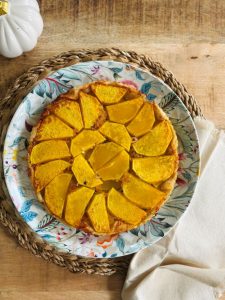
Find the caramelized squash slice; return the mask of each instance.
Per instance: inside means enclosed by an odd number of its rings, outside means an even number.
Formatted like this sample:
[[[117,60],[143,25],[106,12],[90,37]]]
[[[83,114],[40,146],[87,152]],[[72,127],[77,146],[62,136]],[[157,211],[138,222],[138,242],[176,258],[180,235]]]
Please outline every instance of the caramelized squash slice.
[[[138,98],[131,100],[125,101],[121,103],[111,105],[106,107],[108,114],[110,122],[111,121],[119,123],[124,124],[132,120],[136,115],[141,107],[143,103],[143,99],[142,97],[138,97]]]
[[[35,168],[34,177],[34,184],[37,192],[39,192],[51,181],[58,175],[71,166],[69,163],[63,160],[54,160],[56,161],[51,161],[47,163],[39,165],[38,164]]]
[[[143,97],[144,96],[145,98],[145,95],[142,95],[141,92],[135,89],[134,90],[127,92],[123,99],[123,101],[135,99],[141,96]]]
[[[83,130],[83,131],[79,133],[76,137],[74,137],[71,143],[71,152],[74,157],[82,153],[87,150],[91,149],[96,145],[105,141],[105,137],[98,132],[99,131],[89,130]]]
[[[127,89],[123,87],[115,86],[111,85],[107,85],[99,83],[93,83],[91,87],[94,93],[100,101],[104,104],[110,104],[117,103],[123,98],[127,91]]]
[[[48,140],[50,141],[45,141],[38,144],[33,147],[30,156],[30,163],[33,164],[37,164],[52,160],[66,158],[71,156],[68,146],[66,142],[62,140]]]
[[[107,142],[109,143],[104,143],[96,146],[91,155],[89,159],[89,161],[91,165],[95,171],[101,168],[108,162],[120,153],[123,149],[122,147],[112,142]]]
[[[64,209],[64,202],[65,204],[68,189],[72,176],[73,175],[68,173],[64,173],[57,176],[46,186],[45,191],[45,202],[50,212],[54,214],[56,216],[60,218],[62,217],[63,207]]]
[[[78,132],[83,128],[83,122],[79,104],[77,102],[64,99],[54,102],[50,109],[51,109],[52,112],[66,123],[72,127]]]
[[[105,233],[109,232],[110,230],[109,218],[108,215],[106,206],[106,202],[105,193],[101,193],[95,195],[87,211],[89,217],[94,228],[96,232]]]
[[[146,212],[133,204],[128,200],[119,192],[112,188],[108,194],[107,204],[108,208],[112,215],[119,219],[120,219],[125,222],[133,225],[140,224],[142,220],[146,217]]]
[[[131,121],[127,127],[128,132],[133,135],[137,137],[138,137],[145,134],[152,129],[153,125],[154,125],[155,119],[153,104],[149,102],[148,104],[148,102],[144,104],[144,105],[133,120]]]
[[[74,158],[73,166],[72,164],[72,170],[77,181],[80,185],[84,185],[88,187],[94,187],[98,185],[102,184],[102,182],[96,175],[91,167],[83,156],[82,154],[81,154]]]
[[[108,180],[118,180],[122,177],[124,173],[128,171],[129,167],[129,157],[128,153],[124,150],[122,150],[115,158],[110,161],[100,169],[97,172],[97,173],[101,178],[101,179],[105,181]]]
[[[168,156],[151,157],[141,158],[137,158],[133,159],[132,167],[135,173],[143,180],[149,183],[157,183],[161,181],[163,181],[169,178],[175,171],[177,167],[177,159],[175,155],[166,155]]]
[[[128,152],[129,151],[131,143],[131,138],[124,125],[120,124],[114,123],[108,121],[104,123],[99,130],[101,133],[111,140],[125,148]]]
[[[80,100],[81,106],[84,122],[85,128],[89,128],[100,127],[104,122],[106,118],[106,113],[103,107],[99,102],[97,98],[91,95],[87,94],[83,92],[80,92]]]
[[[124,195],[132,202],[142,208],[147,209],[155,208],[158,204],[165,200],[165,194],[159,190],[150,185],[129,173],[128,173],[123,176],[122,181],[122,187]]]
[[[65,211],[65,219],[67,223],[75,227],[80,225],[83,216],[85,212],[87,206],[95,191],[86,187],[81,187],[68,194],[67,201]]]
[[[58,139],[69,138],[74,136],[74,130],[54,115],[49,115],[43,119],[38,128],[38,129],[37,133],[35,137],[36,141],[41,141],[53,139]]]
[[[168,121],[165,120],[161,122],[148,133],[142,137],[135,143],[133,145],[134,150],[139,154],[141,154],[147,156],[158,156],[164,154],[169,145],[171,141],[173,136],[172,131],[170,125]]]

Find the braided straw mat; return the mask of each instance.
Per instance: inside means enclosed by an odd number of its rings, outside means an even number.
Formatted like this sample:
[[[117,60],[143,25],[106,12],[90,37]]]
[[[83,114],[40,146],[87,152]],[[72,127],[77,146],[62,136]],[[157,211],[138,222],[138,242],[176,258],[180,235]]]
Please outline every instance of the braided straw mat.
[[[189,94],[184,86],[175,79],[171,72],[167,71],[160,63],[155,62],[145,55],[140,55],[134,52],[128,52],[113,48],[111,49],[83,50],[74,50],[66,52],[43,61],[38,65],[31,68],[16,80],[9,90],[4,98],[0,100],[0,114],[1,150],[2,152],[5,135],[10,121],[18,106],[21,102],[23,98],[39,80],[45,77],[50,73],[60,68],[80,62],[95,60],[114,60],[131,64],[142,68],[150,72],[164,81],[180,98],[188,109],[192,116],[202,115],[201,111],[193,97]],[[91,274],[110,275],[116,272],[126,272],[132,255],[119,258],[109,259],[86,258],[60,252],[56,249],[48,244],[39,237],[24,223],[14,207],[5,187],[2,166],[2,160],[0,163],[1,178],[2,177],[0,188],[0,222],[16,239],[21,246],[29,250],[35,255],[60,266],[65,267],[72,272],[79,272]]]

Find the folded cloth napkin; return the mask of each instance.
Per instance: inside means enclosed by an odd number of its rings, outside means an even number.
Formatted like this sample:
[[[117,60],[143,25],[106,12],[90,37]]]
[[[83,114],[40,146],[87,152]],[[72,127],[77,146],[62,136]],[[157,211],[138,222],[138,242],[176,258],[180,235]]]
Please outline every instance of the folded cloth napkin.
[[[216,129],[211,122],[196,117],[195,121],[200,143],[201,167],[201,175],[193,198],[186,212],[177,225],[170,231],[168,235],[152,246],[141,251],[135,255],[131,262],[122,292],[122,300],[208,300],[217,299],[225,290],[225,133]]]

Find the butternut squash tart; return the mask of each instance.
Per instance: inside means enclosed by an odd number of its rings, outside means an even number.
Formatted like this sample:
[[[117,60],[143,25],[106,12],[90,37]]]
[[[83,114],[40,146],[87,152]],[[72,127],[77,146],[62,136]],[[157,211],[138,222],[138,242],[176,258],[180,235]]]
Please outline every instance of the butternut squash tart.
[[[151,219],[168,198],[174,187],[178,167],[177,138],[171,122],[157,104],[147,101],[146,96],[135,89],[119,83],[98,81],[70,91],[62,95],[45,109],[38,124],[33,128],[31,136],[28,157],[31,181],[39,199],[50,213],[62,221],[72,226],[97,235],[118,233],[132,229]]]

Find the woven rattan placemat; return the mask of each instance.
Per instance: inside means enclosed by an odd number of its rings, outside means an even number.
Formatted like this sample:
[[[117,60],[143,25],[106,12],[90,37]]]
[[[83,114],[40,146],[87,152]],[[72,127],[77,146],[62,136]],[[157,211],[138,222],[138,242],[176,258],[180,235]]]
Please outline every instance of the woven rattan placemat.
[[[63,53],[59,55],[43,61],[38,65],[31,68],[25,73],[17,79],[9,89],[5,97],[0,100],[0,115],[1,149],[2,152],[6,131],[10,121],[14,113],[24,97],[38,81],[50,73],[60,68],[80,62],[95,60],[114,60],[132,64],[148,71],[160,78],[179,96],[193,117],[197,115],[202,115],[201,111],[193,97],[189,94],[184,86],[175,79],[171,72],[167,71],[160,63],[155,62],[145,55],[140,55],[134,52],[129,52],[116,49],[99,49],[95,50],[75,50]],[[21,246],[27,249],[37,256],[61,266],[68,268],[71,272],[85,272],[89,274],[93,274],[110,275],[116,272],[126,272],[132,255],[114,259],[107,259],[85,258],[63,253],[51,246],[41,239],[24,223],[14,207],[5,187],[2,166],[2,153],[1,154],[0,168],[1,173],[0,200],[0,222],[16,239]]]

